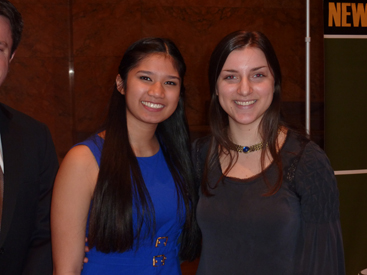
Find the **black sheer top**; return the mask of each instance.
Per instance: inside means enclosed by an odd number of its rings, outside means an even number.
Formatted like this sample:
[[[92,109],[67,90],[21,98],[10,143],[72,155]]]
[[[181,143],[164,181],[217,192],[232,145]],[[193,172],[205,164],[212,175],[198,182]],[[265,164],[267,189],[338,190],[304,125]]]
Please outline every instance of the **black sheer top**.
[[[215,196],[207,197],[200,194],[200,198],[197,209],[197,218],[203,237],[201,256],[197,275],[234,275],[238,274],[261,275],[267,274],[278,275],[340,275],[345,274],[342,238],[339,217],[339,196],[336,180],[328,159],[324,152],[314,143],[289,131],[286,141],[281,150],[284,176],[281,189],[273,196],[263,196],[268,190],[262,176],[258,175],[244,180],[226,177],[212,192]],[[193,156],[197,171],[201,172],[203,168],[202,152],[208,145],[199,140],[193,144]],[[209,185],[214,186],[222,172],[218,161],[216,167],[209,172]],[[271,164],[265,171],[266,177],[271,181],[276,181],[278,172],[275,164]]]

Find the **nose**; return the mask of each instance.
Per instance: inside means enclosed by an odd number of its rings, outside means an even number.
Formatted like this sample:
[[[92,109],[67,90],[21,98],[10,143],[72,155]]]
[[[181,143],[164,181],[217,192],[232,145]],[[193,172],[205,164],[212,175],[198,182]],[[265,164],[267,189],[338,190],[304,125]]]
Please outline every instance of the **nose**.
[[[248,95],[252,93],[252,89],[250,81],[246,78],[242,78],[239,84],[237,93],[244,96]]]
[[[150,87],[149,92],[148,90],[148,95],[158,98],[164,98],[165,94],[165,92],[164,88],[160,82],[154,82]]]

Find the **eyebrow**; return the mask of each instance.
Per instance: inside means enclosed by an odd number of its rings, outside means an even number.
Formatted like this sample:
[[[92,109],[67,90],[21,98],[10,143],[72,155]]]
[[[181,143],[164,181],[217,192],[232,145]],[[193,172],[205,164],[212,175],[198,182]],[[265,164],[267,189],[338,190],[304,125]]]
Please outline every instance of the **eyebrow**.
[[[221,70],[225,72],[233,73],[237,72],[237,70],[233,70],[230,69],[226,70]]]
[[[150,71],[146,71],[142,70],[137,72],[137,73],[141,73],[149,75],[150,75],[154,74]],[[169,75],[168,74],[168,78],[173,79],[181,80],[181,78],[177,76]]]
[[[8,47],[8,46],[7,42],[3,41],[0,41],[0,45],[4,45],[4,46]]]
[[[176,76],[170,76],[169,74],[168,78],[173,79],[181,80],[181,78]]]
[[[267,68],[269,66],[263,65],[265,66],[261,66],[253,68],[250,70],[251,72],[259,70],[263,68]],[[226,70],[222,70],[222,71],[231,73],[235,73],[239,71],[231,69],[230,69]]]
[[[251,71],[255,71],[259,70],[263,68],[268,68],[268,66],[264,66],[266,65],[262,66],[251,69]]]

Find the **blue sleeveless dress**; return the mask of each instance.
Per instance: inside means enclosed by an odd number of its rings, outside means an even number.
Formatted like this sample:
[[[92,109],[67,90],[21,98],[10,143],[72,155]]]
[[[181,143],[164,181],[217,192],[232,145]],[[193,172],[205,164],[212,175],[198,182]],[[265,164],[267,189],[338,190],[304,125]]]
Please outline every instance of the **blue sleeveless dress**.
[[[178,241],[185,219],[184,205],[178,212],[177,195],[175,184],[162,152],[160,148],[158,153],[150,157],[139,157],[137,158],[142,174],[144,180],[154,206],[156,223],[156,233],[153,240],[149,237],[139,240],[139,246],[137,250],[135,240],[133,249],[120,253],[103,253],[98,251],[94,248],[87,253],[88,261],[84,266],[81,274],[90,275],[99,275],[103,274],[110,275],[124,274],[141,275],[155,274],[164,275],[172,275],[181,274],[179,258],[179,245]],[[86,145],[90,149],[97,161],[98,165],[100,165],[101,152],[104,140],[97,135],[77,145]],[[141,236],[145,236],[147,229],[143,224]],[[86,236],[88,234],[89,216],[88,219]],[[136,215],[133,215],[133,220],[136,220]]]

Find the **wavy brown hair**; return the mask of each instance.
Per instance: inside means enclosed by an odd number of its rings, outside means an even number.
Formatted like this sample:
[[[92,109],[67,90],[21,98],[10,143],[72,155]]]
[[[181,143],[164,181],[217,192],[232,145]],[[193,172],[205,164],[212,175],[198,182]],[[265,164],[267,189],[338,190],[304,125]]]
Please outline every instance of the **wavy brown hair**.
[[[274,161],[278,168],[278,177],[275,184],[271,184],[268,179],[264,178],[269,190],[265,195],[272,195],[276,193],[281,186],[283,175],[281,158],[278,152],[277,143],[278,130],[282,126],[287,126],[283,118],[281,111],[281,85],[282,79],[280,67],[276,54],[269,40],[263,33],[255,31],[251,32],[243,31],[237,31],[228,35],[221,40],[214,50],[211,56],[209,66],[209,82],[211,97],[209,112],[209,120],[212,136],[205,164],[202,184],[201,187],[203,194],[210,196],[210,188],[215,188],[222,178],[213,187],[209,187],[207,183],[208,173],[214,166],[216,161],[221,154],[228,152],[233,148],[233,143],[229,138],[227,132],[229,124],[228,114],[223,109],[220,104],[216,93],[217,87],[217,81],[220,74],[229,54],[235,50],[251,47],[260,49],[264,54],[274,79],[274,92],[271,104],[264,114],[259,126],[259,130],[262,141],[268,143],[268,149]],[[224,176],[228,173],[238,159],[238,151],[235,158],[229,153],[230,161],[228,166],[224,172]],[[265,163],[266,149],[261,152],[261,161],[262,175],[265,167]]]

